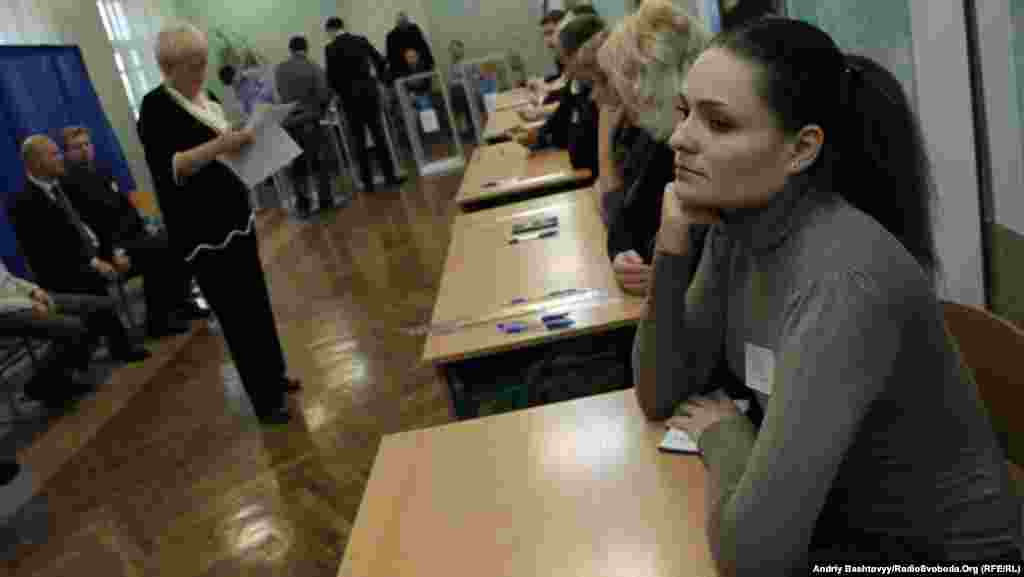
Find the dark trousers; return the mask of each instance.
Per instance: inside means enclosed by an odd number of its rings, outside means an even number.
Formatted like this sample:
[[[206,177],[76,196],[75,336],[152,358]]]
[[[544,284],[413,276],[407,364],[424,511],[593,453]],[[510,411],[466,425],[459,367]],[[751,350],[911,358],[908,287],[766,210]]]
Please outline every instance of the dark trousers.
[[[375,82],[352,81],[352,92],[342,98],[342,106],[345,112],[348,126],[352,136],[363,182],[366,189],[372,189],[374,185],[373,172],[371,168],[369,152],[366,143],[365,133],[368,128],[373,139],[379,164],[386,178],[392,180],[396,179],[396,172],[390,156],[381,120],[381,111],[379,93]]]
[[[59,359],[26,384],[25,392],[28,396],[38,399],[57,399],[65,397],[64,391],[51,389],[52,385],[60,383],[55,377],[70,369],[85,369],[88,365],[92,349],[99,336],[108,336],[112,350],[129,346],[131,342],[116,312],[116,302],[109,297],[80,294],[50,294],[57,311],[41,317],[32,311],[21,311],[0,315],[0,336],[26,336],[54,341]]]
[[[203,294],[217,318],[244,387],[257,413],[262,413],[281,406],[284,402],[286,365],[277,331],[263,269],[260,261],[255,233],[235,236],[223,250],[201,250],[192,261],[192,266]]]
[[[148,323],[157,323],[166,322],[171,315],[185,304],[190,296],[191,277],[186,263],[180,258],[179,253],[171,250],[165,236],[143,236],[121,243],[132,263],[132,270],[128,273],[129,277],[139,275],[143,275],[145,303]]]
[[[323,160],[327,150],[327,139],[322,126],[317,122],[287,128],[287,131],[304,152],[290,165],[289,173],[296,190],[296,201],[299,209],[309,209],[311,202],[311,195],[308,189],[308,176],[311,171],[315,171],[318,180],[319,190],[319,203],[322,208],[333,203],[333,194],[328,164]]]

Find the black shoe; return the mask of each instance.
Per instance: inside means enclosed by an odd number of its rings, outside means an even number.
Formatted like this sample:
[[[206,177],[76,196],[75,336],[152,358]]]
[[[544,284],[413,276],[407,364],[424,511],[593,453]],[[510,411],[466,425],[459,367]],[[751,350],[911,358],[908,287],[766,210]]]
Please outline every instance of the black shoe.
[[[401,185],[407,181],[407,177],[403,176],[401,177],[391,177],[386,180],[387,185],[391,187],[395,187]]]
[[[6,485],[13,481],[17,477],[21,470],[20,465],[15,461],[4,462],[0,462],[0,486]]]
[[[114,360],[125,363],[133,363],[143,361],[153,356],[146,348],[138,345],[128,345],[111,350],[111,356]]]
[[[192,327],[190,322],[172,316],[161,321],[151,321],[147,322],[147,335],[151,338],[160,338],[187,333]]]
[[[286,406],[281,406],[276,408],[264,411],[258,411],[256,415],[261,424],[266,426],[281,425],[289,423],[292,417]]]
[[[192,320],[200,320],[209,318],[212,314],[212,310],[208,307],[200,307],[194,300],[190,300],[180,308],[177,315],[179,319]]]
[[[295,393],[300,392],[304,389],[301,382],[299,379],[285,378],[283,380],[285,391],[288,393]]]

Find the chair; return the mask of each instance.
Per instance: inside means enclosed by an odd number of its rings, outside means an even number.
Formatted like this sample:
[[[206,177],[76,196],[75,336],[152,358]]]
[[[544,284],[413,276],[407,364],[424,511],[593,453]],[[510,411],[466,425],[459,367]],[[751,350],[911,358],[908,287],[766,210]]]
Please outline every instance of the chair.
[[[1024,498],[1024,454],[1024,421],[1021,414],[1024,400],[1024,331],[1005,320],[981,308],[950,302],[943,302],[945,322],[948,332],[954,337],[964,364],[972,371],[981,398],[987,408],[994,428],[1007,455],[1011,478],[1018,496]]]

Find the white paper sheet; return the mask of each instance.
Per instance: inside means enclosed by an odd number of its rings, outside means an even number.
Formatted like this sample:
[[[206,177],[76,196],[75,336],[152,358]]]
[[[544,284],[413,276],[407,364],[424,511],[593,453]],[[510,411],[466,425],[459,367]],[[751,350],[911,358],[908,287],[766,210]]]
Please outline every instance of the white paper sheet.
[[[235,156],[223,156],[218,159],[230,168],[247,187],[251,189],[288,165],[302,153],[301,149],[280,125],[294,107],[295,103],[280,105],[260,107],[255,110],[246,127],[254,131],[254,142]]]
[[[431,108],[420,111],[420,117],[422,128],[425,133],[433,133],[439,131],[440,127],[438,118],[435,110]]]

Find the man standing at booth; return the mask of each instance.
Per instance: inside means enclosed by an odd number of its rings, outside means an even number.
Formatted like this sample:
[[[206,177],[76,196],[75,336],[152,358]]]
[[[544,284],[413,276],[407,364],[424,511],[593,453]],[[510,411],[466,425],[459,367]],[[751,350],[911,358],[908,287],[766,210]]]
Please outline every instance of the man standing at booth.
[[[303,153],[291,165],[291,175],[296,191],[297,208],[302,216],[308,216],[311,206],[312,195],[309,189],[309,172],[315,171],[318,183],[319,210],[324,211],[333,206],[333,189],[328,168],[323,158],[327,143],[321,123],[330,98],[326,77],[322,68],[308,58],[308,42],[304,36],[292,37],[289,43],[291,58],[277,66],[275,77],[281,102],[298,104],[283,122],[283,126],[302,149]]]
[[[345,31],[343,21],[337,17],[330,17],[326,23],[326,30],[333,38],[326,48],[327,73],[329,85],[338,96],[353,138],[365,190],[372,193],[375,189],[374,177],[366,144],[366,132],[368,129],[374,141],[378,159],[388,185],[395,186],[401,184],[390,156],[381,120],[380,96],[377,78],[385,80],[390,77],[385,59],[364,36],[355,35]],[[371,73],[371,69],[376,70],[376,79]]]

